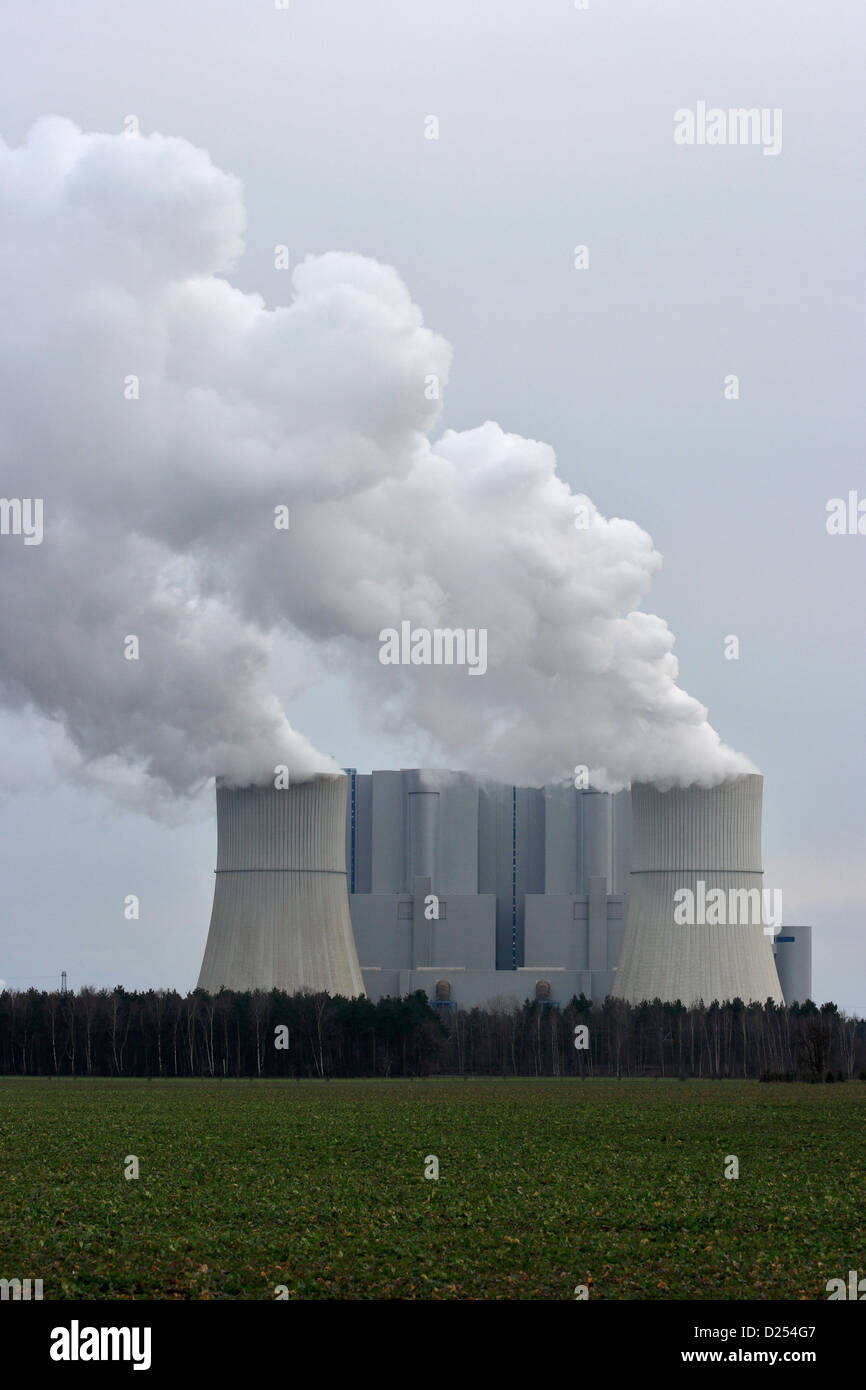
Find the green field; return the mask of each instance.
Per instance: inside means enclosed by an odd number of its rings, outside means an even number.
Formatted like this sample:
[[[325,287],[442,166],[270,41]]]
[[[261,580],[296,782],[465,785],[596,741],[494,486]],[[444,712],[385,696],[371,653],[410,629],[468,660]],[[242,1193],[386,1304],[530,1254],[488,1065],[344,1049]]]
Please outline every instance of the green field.
[[[573,1299],[576,1285],[587,1284],[592,1299],[826,1299],[825,1282],[866,1264],[866,1237],[859,1141],[866,1118],[866,1084],[778,1085],[743,1082],[495,1080],[228,1082],[0,1079],[0,1277],[43,1278],[45,1298],[273,1299],[279,1284],[294,1298]],[[740,1178],[724,1178],[725,1156],[738,1156]],[[127,1154],[139,1159],[139,1180],[123,1177]],[[439,1180],[423,1176],[428,1154],[439,1158]]]

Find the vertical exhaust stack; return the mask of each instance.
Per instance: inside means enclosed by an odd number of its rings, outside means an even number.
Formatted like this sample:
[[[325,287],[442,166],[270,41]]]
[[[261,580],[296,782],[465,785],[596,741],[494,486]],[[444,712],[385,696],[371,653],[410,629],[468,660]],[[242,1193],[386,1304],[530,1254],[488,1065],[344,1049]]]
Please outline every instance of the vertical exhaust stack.
[[[350,920],[345,851],[347,779],[343,776],[321,776],[279,790],[267,785],[232,788],[217,783],[218,852],[213,910],[198,986],[214,995],[223,987],[238,991],[279,989],[291,994],[304,989],[351,997],[365,994]]]
[[[632,788],[633,839],[630,902],[619,967],[615,979],[615,995],[634,1003],[655,998],[687,1005],[740,998],[745,1002],[783,1001],[772,950],[772,938],[764,933],[763,880],[761,852],[762,776],[749,774],[709,788],[694,786],[662,792],[650,784],[635,783]],[[713,889],[724,890],[725,922],[700,920],[702,906]],[[678,890],[690,890],[698,919],[692,926],[675,919]]]

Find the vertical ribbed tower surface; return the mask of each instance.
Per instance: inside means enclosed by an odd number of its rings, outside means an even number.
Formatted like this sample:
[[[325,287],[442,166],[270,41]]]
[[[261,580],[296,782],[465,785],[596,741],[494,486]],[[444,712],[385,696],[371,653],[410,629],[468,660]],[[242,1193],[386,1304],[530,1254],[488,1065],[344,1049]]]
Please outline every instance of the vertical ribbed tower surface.
[[[217,783],[218,852],[213,910],[198,986],[214,995],[222,986],[235,991],[279,989],[291,994],[304,989],[352,998],[365,993],[349,913],[345,849],[347,780],[345,776],[319,776],[281,790],[268,786],[230,788]]]
[[[662,791],[649,784],[632,785],[632,863],[629,909],[614,994],[633,1003],[656,998],[690,1004],[739,998],[746,1002],[783,1001],[769,936],[764,934],[765,915],[742,925],[743,909],[738,907],[739,923],[682,925],[674,919],[676,890],[689,889],[700,902],[699,880],[703,880],[706,893],[721,887],[730,905],[732,890],[740,890],[735,901],[744,902],[743,891],[758,890],[762,910],[761,826],[763,777],[750,774],[707,788],[693,786]]]

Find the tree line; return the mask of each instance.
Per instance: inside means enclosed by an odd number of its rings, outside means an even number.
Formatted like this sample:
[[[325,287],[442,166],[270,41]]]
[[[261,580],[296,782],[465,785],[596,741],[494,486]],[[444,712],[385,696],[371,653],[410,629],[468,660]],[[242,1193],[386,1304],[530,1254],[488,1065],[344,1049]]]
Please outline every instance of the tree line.
[[[691,1007],[657,1000],[634,1005],[612,998],[595,1005],[581,994],[562,1009],[536,1000],[463,1010],[430,1006],[424,992],[374,1002],[312,993],[219,992],[131,991],[119,987],[101,990],[0,992],[0,1073],[8,1075],[222,1078],[233,1077],[410,1077],[431,1075],[681,1077],[827,1081],[866,1079],[866,1022],[839,1011],[835,1004],[747,1005],[740,1001]]]

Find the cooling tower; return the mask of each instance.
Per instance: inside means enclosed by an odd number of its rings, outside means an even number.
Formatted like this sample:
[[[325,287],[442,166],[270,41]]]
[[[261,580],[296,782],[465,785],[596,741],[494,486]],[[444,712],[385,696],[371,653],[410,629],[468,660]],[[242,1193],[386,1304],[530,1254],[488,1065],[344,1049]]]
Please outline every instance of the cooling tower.
[[[649,784],[632,785],[632,865],[629,909],[614,994],[633,1003],[655,998],[687,1004],[734,999],[783,1002],[762,900],[761,817],[763,778],[755,773],[707,789],[694,786],[662,792]],[[681,920],[689,911],[689,893],[694,907],[691,924]]]
[[[223,986],[236,991],[280,989],[290,993],[305,989],[350,997],[365,994],[349,914],[345,848],[347,779],[342,776],[323,776],[279,790],[270,786],[230,788],[217,784],[218,848],[214,904],[198,987],[214,994]]]

